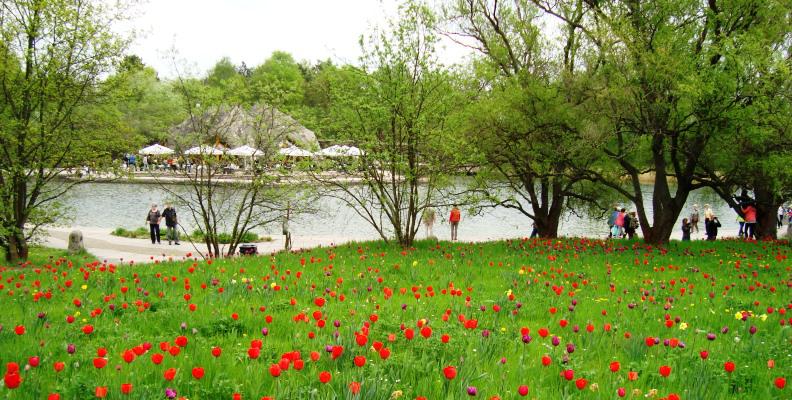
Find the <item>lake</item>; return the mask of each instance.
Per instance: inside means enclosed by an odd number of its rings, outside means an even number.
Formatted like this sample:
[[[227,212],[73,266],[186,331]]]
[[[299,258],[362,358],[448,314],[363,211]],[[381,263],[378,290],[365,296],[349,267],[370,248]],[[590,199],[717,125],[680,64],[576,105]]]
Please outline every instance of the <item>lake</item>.
[[[163,204],[168,197],[165,191],[157,184],[125,183],[86,183],[78,187],[63,198],[63,202],[70,209],[71,225],[79,226],[111,228],[123,227],[129,229],[145,226],[145,217],[151,203]],[[290,224],[293,235],[300,235],[341,237],[359,240],[378,239],[376,231],[342,201],[329,197],[323,197],[314,205],[321,211],[315,214],[298,216]],[[484,209],[479,215],[470,215],[463,209],[463,219],[459,227],[459,240],[482,240],[521,237],[529,235],[531,231],[531,220],[515,210],[503,208]],[[698,225],[703,233],[703,205],[709,202],[723,225],[721,231],[727,235],[736,235],[738,228],[736,214],[709,190],[705,189],[693,192],[680,219],[689,215],[693,204],[698,204],[702,221]],[[559,233],[564,236],[607,237],[607,218],[581,217],[568,213],[563,216]],[[447,220],[448,209],[438,209],[439,216],[434,228],[435,235],[441,239],[451,237],[449,224],[438,222]],[[651,185],[644,185],[646,207],[651,214]],[[192,226],[186,212],[182,210],[179,218],[189,231]],[[275,235],[280,234],[280,226],[272,226],[259,233]],[[681,231],[677,229],[672,237],[681,238]],[[423,227],[417,237],[424,237]]]

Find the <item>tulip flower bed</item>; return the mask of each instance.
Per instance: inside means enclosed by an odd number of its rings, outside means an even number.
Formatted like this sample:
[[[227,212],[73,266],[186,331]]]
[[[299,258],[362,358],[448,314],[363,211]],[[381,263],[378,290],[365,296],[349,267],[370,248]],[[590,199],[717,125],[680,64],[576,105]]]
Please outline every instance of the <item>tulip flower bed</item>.
[[[675,243],[659,248],[632,242],[571,239],[554,241],[532,240],[469,244],[421,242],[408,251],[373,242],[264,257],[207,261],[187,260],[146,265],[118,266],[60,258],[38,265],[0,268],[0,398],[16,399],[161,398],[216,399],[460,399],[472,397],[495,399],[534,398],[543,399],[714,399],[729,398],[792,399],[792,327],[792,264],[789,244],[727,241]]]

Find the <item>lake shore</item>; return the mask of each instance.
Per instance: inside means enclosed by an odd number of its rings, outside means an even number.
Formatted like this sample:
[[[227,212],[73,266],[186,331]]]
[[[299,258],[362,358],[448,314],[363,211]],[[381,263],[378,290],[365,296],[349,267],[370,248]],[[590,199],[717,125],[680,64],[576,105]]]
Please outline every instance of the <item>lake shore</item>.
[[[68,248],[68,236],[71,231],[78,230],[82,232],[86,250],[97,257],[99,261],[117,264],[140,264],[182,260],[192,258],[200,258],[198,250],[204,251],[204,245],[200,243],[192,244],[183,240],[180,245],[168,245],[166,240],[161,244],[151,244],[149,239],[141,239],[127,238],[111,235],[112,229],[95,227],[73,226],[75,227],[52,227],[47,229],[47,233],[41,244],[50,248],[64,249]],[[293,250],[297,250],[338,245],[354,241],[363,241],[378,240],[379,238],[366,236],[316,235],[293,235]],[[256,243],[259,255],[272,254],[283,250],[284,236],[268,234],[273,240]],[[736,231],[722,229],[719,233],[719,238],[732,237],[738,235]],[[473,237],[462,242],[487,242],[495,240],[503,240],[483,237]],[[693,233],[693,240],[703,240],[705,236],[701,233]],[[783,237],[786,231],[783,227],[779,232],[779,237]],[[679,240],[679,235],[674,234],[671,239]],[[419,235],[418,239],[424,238]]]

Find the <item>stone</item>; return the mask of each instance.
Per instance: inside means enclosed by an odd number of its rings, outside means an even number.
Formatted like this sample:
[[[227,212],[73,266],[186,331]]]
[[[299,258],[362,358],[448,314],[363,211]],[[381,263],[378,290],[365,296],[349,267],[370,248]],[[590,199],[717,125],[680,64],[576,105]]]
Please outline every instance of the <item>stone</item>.
[[[68,241],[68,252],[71,254],[76,254],[85,251],[83,236],[82,232],[78,230],[74,230],[69,234]]]

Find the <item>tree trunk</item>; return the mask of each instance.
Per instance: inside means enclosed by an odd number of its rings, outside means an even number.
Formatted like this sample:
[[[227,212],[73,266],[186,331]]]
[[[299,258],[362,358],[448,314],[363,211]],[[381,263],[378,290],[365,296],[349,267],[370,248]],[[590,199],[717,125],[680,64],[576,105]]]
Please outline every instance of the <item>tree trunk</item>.
[[[6,250],[5,259],[10,263],[14,263],[27,260],[29,253],[29,246],[22,233],[15,232],[8,235],[7,240],[8,245]]]
[[[648,244],[663,244],[668,242],[675,228],[676,221],[681,210],[674,212],[669,211],[654,215],[653,224],[650,228],[642,227],[642,231],[644,235],[644,242]]]
[[[559,220],[560,218],[547,215],[541,216],[537,215],[534,219],[539,237],[544,238],[558,238]]]
[[[761,185],[755,185],[754,192],[756,204],[757,214],[756,238],[761,240],[766,239],[774,240],[777,239],[777,226],[778,210],[782,203],[773,191]]]

